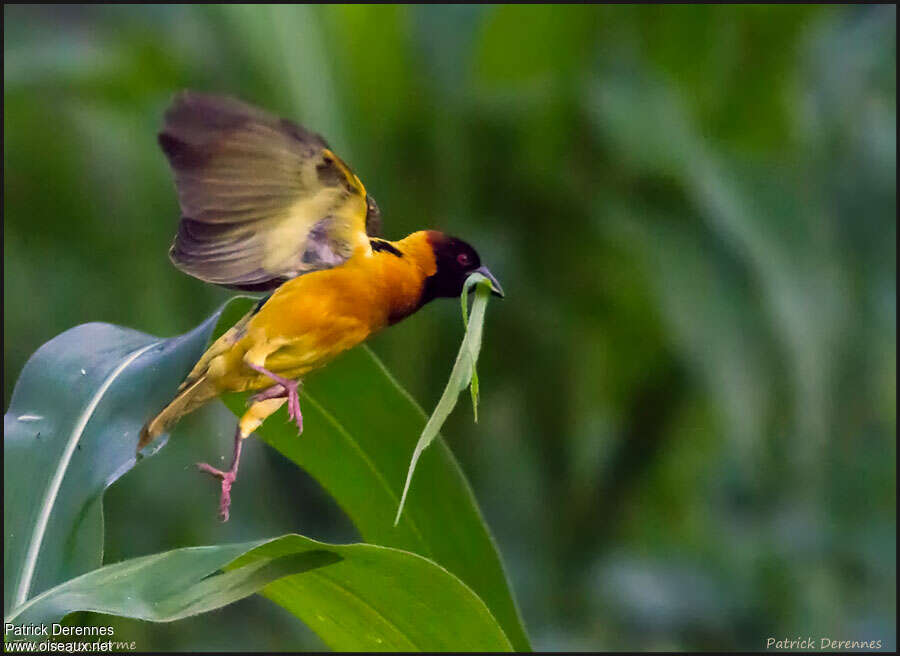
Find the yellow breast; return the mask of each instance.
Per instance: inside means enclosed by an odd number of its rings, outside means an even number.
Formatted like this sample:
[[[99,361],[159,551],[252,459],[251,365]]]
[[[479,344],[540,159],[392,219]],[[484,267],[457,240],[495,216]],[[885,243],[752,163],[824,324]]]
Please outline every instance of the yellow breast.
[[[434,272],[433,255],[419,248],[419,232],[394,244],[402,256],[387,251],[369,252],[360,251],[344,264],[335,268],[306,274],[284,283],[248,323],[245,335],[216,367],[220,386],[235,391],[264,388],[272,381],[243,365],[244,355],[252,349],[266,353],[264,368],[289,378],[297,378],[322,366],[341,353],[361,343],[374,333],[414,312],[418,307],[426,277]]]

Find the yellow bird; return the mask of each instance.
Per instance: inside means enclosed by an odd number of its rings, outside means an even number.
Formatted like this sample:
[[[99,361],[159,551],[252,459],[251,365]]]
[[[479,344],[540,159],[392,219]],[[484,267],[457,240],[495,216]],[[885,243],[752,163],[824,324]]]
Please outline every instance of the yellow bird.
[[[181,417],[226,392],[257,391],[237,425],[232,465],[226,472],[201,463],[197,467],[221,480],[220,516],[228,520],[231,488],[236,477],[243,440],[285,403],[300,432],[303,426],[298,391],[301,378],[385,327],[406,318],[434,298],[460,296],[466,277],[477,271],[490,279],[494,294],[502,296],[502,288],[468,243],[436,231],[418,231],[394,243],[376,237],[381,225],[379,209],[357,176],[332,152],[323,138],[299,125],[232,98],[183,91],[167,112],[158,140],[174,172],[182,217],[169,257],[179,269],[203,281],[243,290],[276,290],[209,347],[180,386],[173,400],[141,430],[138,450],[172,428]]]

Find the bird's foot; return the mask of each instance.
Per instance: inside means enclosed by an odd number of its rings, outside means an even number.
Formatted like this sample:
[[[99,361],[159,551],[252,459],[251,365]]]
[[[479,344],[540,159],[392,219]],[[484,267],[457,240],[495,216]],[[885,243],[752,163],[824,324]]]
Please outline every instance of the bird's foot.
[[[240,426],[235,430],[234,443],[234,449],[232,462],[230,470],[224,471],[220,470],[205,463],[197,463],[196,465],[199,470],[208,474],[221,480],[221,492],[219,508],[219,515],[222,522],[228,521],[231,498],[231,488],[236,478],[242,449],[243,437],[240,430]]]
[[[258,395],[262,400],[266,398],[273,398],[286,395],[288,398],[288,410],[289,418],[297,423],[299,432],[302,433],[303,429],[303,423],[299,400],[299,390],[300,382],[296,380],[291,380],[278,375],[268,370],[261,366],[247,362],[247,366],[256,371],[266,376],[278,384],[265,390]]]
[[[222,471],[217,469],[206,463],[197,463],[196,465],[199,470],[207,473],[221,480],[221,492],[219,508],[219,514],[221,521],[226,522],[229,518],[229,513],[231,498],[230,493],[237,474],[236,470]]]
[[[247,399],[247,405],[252,405],[255,403],[275,398],[281,398],[287,396],[288,392],[284,385],[280,383],[278,383],[252,396]]]
[[[295,421],[300,435],[303,431],[303,420],[299,400],[299,381],[292,381],[287,385],[288,399],[288,412],[289,418]]]

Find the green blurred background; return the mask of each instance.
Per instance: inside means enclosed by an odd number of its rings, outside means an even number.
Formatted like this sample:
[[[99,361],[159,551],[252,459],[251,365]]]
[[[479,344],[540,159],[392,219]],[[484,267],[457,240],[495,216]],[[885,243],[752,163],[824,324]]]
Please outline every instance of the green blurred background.
[[[319,130],[356,171],[382,207],[388,239],[425,227],[440,227],[473,242],[507,289],[507,300],[490,304],[481,368],[483,402],[479,425],[463,402],[444,429],[496,536],[536,649],[761,649],[767,637],[815,636],[896,644],[896,67],[896,8],[889,6],[671,6],[202,6],[5,6],[4,11],[4,404],[27,357],[46,340],[79,322],[109,321],[167,337],[193,328],[229,295],[175,271],[165,256],[179,218],[172,180],[154,137],[170,97],[183,87],[236,95]],[[189,465],[228,452],[233,419],[219,404],[186,419],[164,450],[125,476],[106,496],[107,561],[181,546],[298,532],[325,540],[354,540],[354,528],[314,481],[259,442],[248,447],[230,524],[215,521],[216,488]],[[117,620],[117,639],[137,641],[140,649],[321,649],[320,641],[279,607],[257,598],[169,626]],[[437,401],[462,335],[458,303],[438,302],[373,340],[372,347],[427,410]]]

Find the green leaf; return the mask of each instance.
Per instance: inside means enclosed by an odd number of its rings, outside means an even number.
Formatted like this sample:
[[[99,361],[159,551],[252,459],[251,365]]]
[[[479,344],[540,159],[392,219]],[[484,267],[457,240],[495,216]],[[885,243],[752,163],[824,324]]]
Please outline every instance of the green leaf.
[[[59,585],[26,603],[4,621],[19,624],[43,622],[48,623],[79,609],[159,622],[176,620],[220,607],[261,591],[307,623],[330,647],[342,651],[402,650],[407,651],[509,651],[512,647],[483,601],[456,577],[426,559],[404,551],[367,544],[332,545],[289,534],[273,541],[179,549],[106,566]]]
[[[302,618],[329,646],[338,651],[356,651],[375,650],[432,651],[511,650],[512,646],[487,605],[466,585],[451,573],[425,558],[402,550],[367,544],[326,546],[344,560],[310,573],[283,578],[265,588],[263,594]],[[286,537],[259,550],[268,557],[280,557],[295,550],[321,548],[320,543],[295,535]]]
[[[427,557],[458,577],[484,600],[518,652],[530,650],[529,642],[512,596],[497,549],[459,465],[440,436],[431,448],[423,453],[418,464],[417,488],[408,500],[399,524],[392,524],[401,497],[409,459],[427,420],[423,410],[396,381],[369,349],[361,347],[348,352],[306,380],[300,400],[304,418],[304,433],[298,437],[295,425],[288,423],[284,408],[267,420],[255,434],[312,475],[334,498],[351,519],[366,542],[403,549]],[[243,395],[225,396],[225,404],[239,416],[245,409]],[[219,334],[230,325],[224,318],[216,330]],[[236,317],[240,311],[237,306],[231,309]]]
[[[489,280],[480,274],[474,274],[465,281],[462,296],[463,319],[466,332],[447,384],[415,447],[410,462],[403,490],[394,521],[395,525],[399,522],[415,468],[422,453],[434,440],[443,424],[456,405],[459,393],[472,383],[472,399],[477,419],[477,385],[476,364],[482,340],[484,316],[491,289]],[[469,322],[467,314],[467,295],[469,286],[476,286],[476,298],[473,304],[472,321]]]
[[[106,324],[81,325],[57,337],[32,356],[19,378],[5,422],[5,616],[19,617],[26,613],[67,612],[84,591],[64,587],[82,579],[108,590],[109,583],[98,578],[102,554],[102,496],[105,488],[135,464],[134,448],[141,424],[168,401],[174,389],[202,352],[217,322],[220,330],[245,313],[254,300],[237,297],[193,331],[181,337],[161,339]],[[381,581],[381,587],[414,591],[420,605],[425,597],[438,599],[463,593],[430,589],[449,576],[476,598],[483,593],[487,616],[493,615],[517,649],[529,648],[495,548],[460,469],[442,442],[425,456],[421,466],[432,486],[422,485],[411,502],[406,517],[395,530],[390,523],[397,502],[404,463],[424,420],[423,413],[367,349],[356,349],[313,380],[304,401],[308,428],[302,439],[275,418],[267,421],[265,437],[318,478],[348,511],[364,538],[419,554],[405,559],[392,554],[391,566],[378,575],[367,570],[364,578]],[[309,609],[320,606],[286,587],[294,578],[262,588],[262,593],[300,615],[331,644],[377,649],[356,631],[342,639]],[[168,609],[161,600],[155,611],[170,619],[204,610],[227,599],[170,598]],[[412,643],[436,650],[445,644],[414,638],[402,618],[385,615]],[[476,639],[455,643],[463,648],[504,649],[497,641]],[[171,583],[161,574],[172,562],[155,570],[153,594],[163,594]],[[38,603],[36,596],[56,586],[74,593]],[[261,579],[234,579],[233,594],[243,594]],[[416,607],[428,631],[439,632],[441,624]],[[448,604],[440,617],[445,626],[454,626],[458,619]],[[149,566],[169,560],[162,554],[131,562]],[[397,635],[378,634],[387,648],[399,645]],[[131,613],[122,608],[81,605],[94,611]],[[351,622],[346,615],[329,615],[331,622]],[[404,608],[398,599],[387,599],[386,607]],[[231,396],[228,404],[241,411],[241,400]],[[363,609],[368,599],[359,590],[357,605]],[[423,559],[437,556],[437,566]],[[304,456],[293,452],[300,444]],[[181,578],[178,587],[193,579]]]
[[[161,339],[125,328],[99,323],[84,324],[66,331],[38,349],[27,362],[17,382],[4,424],[4,613],[42,591],[101,565],[103,545],[102,495],[105,489],[134,465],[138,432],[145,419],[167,402],[176,386],[203,351],[220,313],[216,313],[194,330],[180,337]]]
[[[463,321],[464,326],[468,331],[468,300],[469,288],[480,283],[490,286],[490,282],[481,274],[474,274],[465,281],[461,296],[461,302]],[[479,393],[479,384],[477,370],[477,352],[472,363],[472,373],[470,387],[473,409],[473,414],[474,422],[478,423],[478,416],[477,412]]]
[[[265,568],[248,568],[223,575],[220,570],[262,542],[240,544],[185,548],[132,559],[102,567],[67,581],[33,598],[5,617],[5,621],[17,624],[54,622],[72,612],[86,610],[153,621],[172,621],[220,607],[253,593],[272,579],[263,579],[261,585],[259,575]]]

